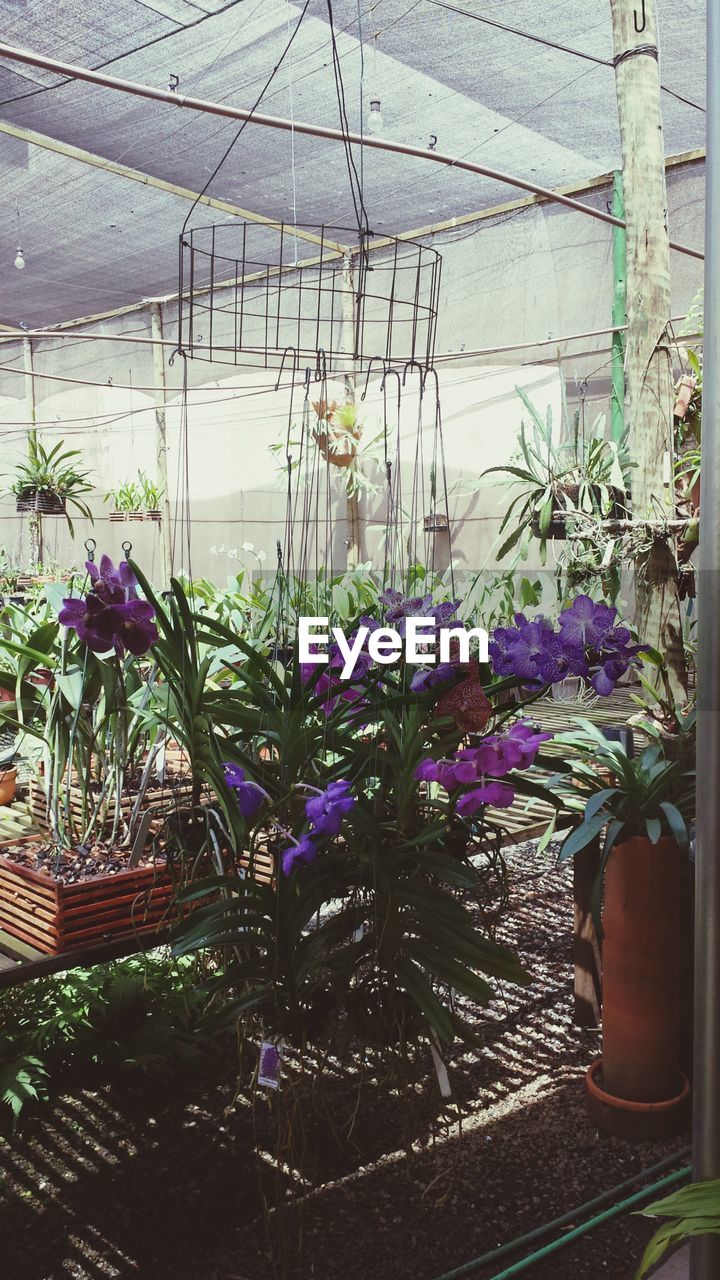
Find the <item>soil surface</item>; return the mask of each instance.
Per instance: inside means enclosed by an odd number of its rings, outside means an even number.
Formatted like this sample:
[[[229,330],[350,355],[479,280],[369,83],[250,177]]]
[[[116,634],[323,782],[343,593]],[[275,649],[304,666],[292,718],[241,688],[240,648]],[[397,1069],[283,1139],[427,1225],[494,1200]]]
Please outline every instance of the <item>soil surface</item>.
[[[118,856],[118,851],[99,844],[79,846],[72,850],[60,850],[42,841],[26,841],[4,846],[1,855],[11,862],[43,875],[59,883],[68,884],[91,880],[101,876],[112,876],[128,870],[129,849],[122,855]],[[164,861],[157,861],[151,856],[140,858],[132,870],[141,869],[153,866],[164,867]]]
[[[235,1062],[229,1062],[224,1080],[129,1091],[105,1082],[75,1090],[25,1119],[15,1136],[0,1143],[0,1231],[3,1280],[98,1280],[109,1277],[173,1280],[433,1280],[582,1203],[687,1144],[687,1134],[665,1143],[636,1146],[598,1136],[585,1115],[583,1076],[599,1049],[599,1032],[576,1029],[572,1022],[571,875],[556,868],[552,850],[539,857],[533,844],[511,852],[510,905],[497,937],[516,948],[535,979],[529,988],[500,987],[492,1004],[475,1012],[483,1048],[456,1047],[446,1062],[454,1097],[443,1100],[428,1050],[420,1053],[407,1072],[344,1060],[327,1062],[318,1082],[286,1065],[280,1090],[233,1094]],[[624,1216],[566,1246],[526,1272],[530,1280],[630,1280],[653,1226],[643,1218]],[[471,1272],[479,1280],[490,1280],[520,1254]]]

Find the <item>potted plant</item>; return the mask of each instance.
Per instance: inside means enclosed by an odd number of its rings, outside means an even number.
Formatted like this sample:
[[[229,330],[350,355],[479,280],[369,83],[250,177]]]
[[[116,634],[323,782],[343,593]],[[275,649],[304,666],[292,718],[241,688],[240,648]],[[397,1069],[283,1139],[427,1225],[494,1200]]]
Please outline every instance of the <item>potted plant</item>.
[[[362,435],[362,426],[359,421],[357,404],[350,402],[340,405],[335,400],[329,403],[320,400],[312,405],[317,421],[313,432],[316,443],[323,457],[334,466],[345,469],[351,465],[357,453],[358,443]]]
[[[136,521],[151,521],[158,522],[161,518],[160,505],[162,490],[150,480],[145,472],[138,470],[137,481],[130,480],[109,491],[105,498],[106,502],[112,501],[113,507],[108,518],[113,522]]]
[[[93,486],[89,479],[89,473],[78,469],[75,459],[81,457],[81,451],[65,449],[63,440],[47,451],[34,435],[30,436],[27,461],[17,466],[11,492],[15,495],[17,512],[30,512],[39,515],[62,516],[67,520],[72,534],[73,528],[68,507],[76,511],[82,516],[92,521],[92,513],[81,496],[91,491]]]
[[[529,428],[524,421],[521,425],[518,455],[510,463],[485,469],[480,479],[481,483],[489,476],[502,476],[517,492],[508,506],[500,527],[501,534],[509,528],[514,530],[502,543],[496,554],[499,560],[522,541],[522,550],[526,553],[531,535],[539,539],[541,563],[546,561],[548,539],[566,539],[573,528],[573,513],[592,518],[596,522],[621,520],[627,515],[627,470],[630,466],[624,441],[619,444],[601,438],[602,417],[594,422],[587,441],[580,435],[578,414],[575,418],[573,440],[558,445],[553,438],[553,421],[550,406],[544,420],[521,387],[515,387],[532,419]]]
[[[32,771],[30,806],[41,833],[6,842],[0,855],[0,927],[45,952],[57,954],[91,943],[158,928],[171,903],[174,874],[164,837],[165,816],[190,802],[191,788],[186,778],[170,776],[159,787],[152,767],[163,740],[157,733],[158,718],[151,703],[164,700],[143,660],[157,638],[153,607],[138,595],[136,579],[127,563],[116,568],[103,556],[99,567],[89,562],[90,587],[84,596],[66,597],[57,619],[41,622],[27,634],[2,636],[0,649],[15,660],[15,702],[0,707],[0,723],[14,729]],[[35,683],[38,667],[52,672],[51,684]]]
[[[695,812],[694,713],[674,710],[675,734],[669,735],[654,722],[643,720],[643,728],[655,738],[636,758],[629,758],[621,744],[608,741],[594,724],[578,719],[579,731],[558,735],[557,741],[576,756],[567,774],[553,778],[547,785],[564,800],[578,824],[563,842],[560,857],[565,860],[602,838],[601,866],[596,901],[602,896],[602,931],[603,939],[602,1058],[591,1066],[586,1079],[589,1110],[598,1128],[619,1136],[640,1139],[671,1130],[682,1121],[689,1083],[681,1071],[682,990],[687,933],[685,906],[687,898],[689,831]]]

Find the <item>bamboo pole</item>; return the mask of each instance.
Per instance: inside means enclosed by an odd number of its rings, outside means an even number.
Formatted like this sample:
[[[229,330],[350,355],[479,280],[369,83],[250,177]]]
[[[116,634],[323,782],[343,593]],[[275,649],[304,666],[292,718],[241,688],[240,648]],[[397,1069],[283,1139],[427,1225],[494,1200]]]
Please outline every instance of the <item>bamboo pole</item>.
[[[664,155],[655,18],[653,0],[643,0],[644,23],[639,32],[635,0],[611,0],[618,108],[622,148],[627,247],[626,411],[631,456],[636,464],[632,479],[633,519],[674,519],[674,490],[672,480],[673,434],[673,379],[667,330],[670,317],[670,264]],[[676,702],[685,702],[686,678],[675,540],[658,538],[637,558],[635,567],[636,619],[641,640],[660,652],[667,666],[671,694]]]
[[[170,521],[170,506],[167,455],[166,402],[165,366],[163,342],[162,315],[161,306],[157,301],[150,302],[151,332],[153,340],[153,363],[155,383],[156,465],[158,482],[162,491],[160,500],[163,567],[165,579],[165,586],[169,587],[173,571],[173,564]]]
[[[342,324],[341,349],[351,356],[356,349],[357,301],[355,290],[353,264],[352,257],[348,253],[343,260],[341,301],[342,307]],[[352,491],[348,490],[346,498],[347,544],[346,569],[350,571],[356,569],[363,557],[363,542],[359,495],[355,486]],[[344,378],[346,403],[355,405],[356,401],[357,363],[353,358],[350,372],[346,372]],[[361,467],[361,458],[356,456],[354,469]]]

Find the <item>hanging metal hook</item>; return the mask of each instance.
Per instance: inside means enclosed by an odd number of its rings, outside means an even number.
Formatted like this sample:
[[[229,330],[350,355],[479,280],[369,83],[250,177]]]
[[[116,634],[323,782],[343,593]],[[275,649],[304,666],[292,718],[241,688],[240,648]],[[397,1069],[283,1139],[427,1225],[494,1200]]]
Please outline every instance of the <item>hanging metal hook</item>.
[[[274,389],[276,392],[279,388],[281,378],[283,373],[288,352],[293,352],[293,382],[297,372],[298,358],[298,352],[294,347],[289,346],[284,349]]]
[[[385,362],[383,358],[378,356],[372,356],[368,365],[364,387],[360,398],[362,403],[365,401],[368,389],[369,381],[374,363],[379,362],[383,369],[383,377],[381,385],[381,390],[384,383],[386,369],[385,368]]]
[[[88,560],[92,563],[94,563],[96,547],[97,547],[97,543],[95,539],[90,536],[83,544],[88,556]]]
[[[641,25],[638,25],[638,15],[637,10],[634,10],[633,15],[634,28],[636,33],[639,34],[645,30],[647,20],[646,17],[646,13],[645,0],[642,0],[641,7]]]
[[[125,541],[121,544],[125,557],[127,561],[132,550],[132,543],[129,541]]]
[[[408,372],[415,368],[417,369],[419,377],[419,385],[420,397],[422,398],[425,388],[425,382],[427,371],[417,360],[411,359],[405,364],[402,377],[402,385],[405,386]]]
[[[315,380],[323,382],[327,381],[327,362],[326,353],[323,348],[318,348],[316,354]]]

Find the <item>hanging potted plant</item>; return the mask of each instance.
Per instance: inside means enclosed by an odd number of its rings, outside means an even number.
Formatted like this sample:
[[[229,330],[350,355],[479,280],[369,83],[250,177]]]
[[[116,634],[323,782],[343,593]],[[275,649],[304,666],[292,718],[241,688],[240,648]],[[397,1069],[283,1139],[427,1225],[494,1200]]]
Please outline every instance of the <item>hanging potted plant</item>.
[[[540,540],[540,562],[546,563],[548,540],[565,540],[575,532],[574,516],[589,517],[598,522],[611,522],[628,518],[627,471],[633,464],[629,461],[624,441],[617,444],[602,437],[604,420],[600,416],[594,423],[586,441],[580,437],[579,416],[575,415],[572,442],[559,444],[554,441],[552,412],[549,406],[544,420],[521,387],[517,391],[530,415],[530,428],[523,420],[520,430],[518,454],[508,464],[488,468],[480,475],[480,485],[490,476],[502,476],[516,491],[500,525],[500,534],[512,528],[496,553],[499,560],[520,543],[522,553],[527,554],[531,536]]]
[[[74,510],[83,517],[92,521],[92,513],[81,496],[91,491],[93,486],[89,479],[89,472],[79,471],[74,460],[81,456],[80,450],[66,450],[62,441],[48,451],[35,437],[30,436],[27,461],[17,466],[11,492],[15,495],[17,512],[51,516],[60,516],[66,519],[72,535],[73,529],[69,508]]]
[[[162,496],[162,490],[148,478],[145,472],[138,470],[137,481],[127,481],[115,489],[109,491],[105,498],[105,502],[112,502],[113,507],[109,515],[110,522],[143,521],[159,522],[161,518],[160,503]]]
[[[358,420],[358,406],[351,402],[340,405],[335,401],[328,403],[320,401],[313,403],[313,409],[316,415],[317,421],[314,431],[314,438],[323,457],[334,466],[344,468],[350,467],[357,453],[358,443],[362,435],[362,427]]]
[[[602,1056],[588,1071],[586,1082],[589,1111],[598,1128],[617,1136],[639,1140],[670,1132],[683,1123],[689,1087],[680,1065],[683,1015],[683,978],[688,931],[686,909],[689,872],[689,831],[695,812],[694,713],[675,712],[676,733],[669,742],[648,720],[642,726],[656,738],[638,757],[630,759],[620,744],[609,742],[593,724],[579,720],[580,731],[557,736],[558,742],[577,756],[569,774],[548,783],[557,795],[570,782],[568,809],[581,819],[562,846],[560,857],[564,860],[603,838],[598,898],[602,897],[603,973],[602,1020]]]

